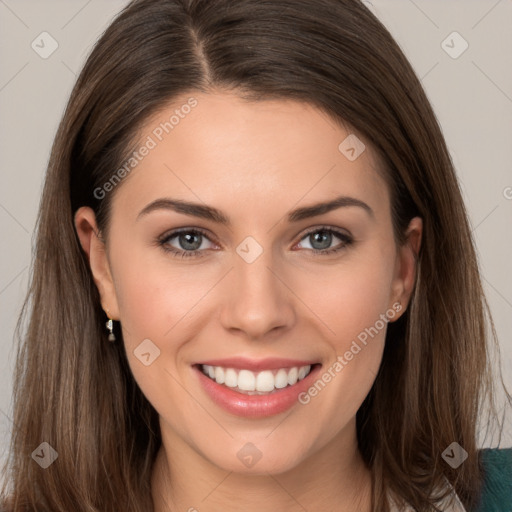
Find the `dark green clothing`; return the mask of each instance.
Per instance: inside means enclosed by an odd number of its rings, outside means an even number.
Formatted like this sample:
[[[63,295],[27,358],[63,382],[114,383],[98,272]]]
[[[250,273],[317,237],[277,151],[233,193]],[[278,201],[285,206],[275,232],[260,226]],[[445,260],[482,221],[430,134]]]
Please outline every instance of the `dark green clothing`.
[[[485,475],[481,499],[477,512],[512,512],[512,448],[504,449],[482,449],[481,454]]]

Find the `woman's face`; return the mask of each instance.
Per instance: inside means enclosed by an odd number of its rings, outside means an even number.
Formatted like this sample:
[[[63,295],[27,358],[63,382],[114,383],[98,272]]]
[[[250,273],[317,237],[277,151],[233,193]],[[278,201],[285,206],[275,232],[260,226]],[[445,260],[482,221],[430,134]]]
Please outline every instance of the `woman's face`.
[[[231,472],[279,473],[295,467],[328,447],[350,447],[355,442],[355,415],[374,382],[382,358],[387,322],[396,320],[406,307],[414,281],[414,254],[419,248],[421,221],[414,218],[409,230],[411,244],[397,249],[393,238],[389,194],[368,144],[313,107],[293,101],[247,102],[229,93],[186,95],[144,125],[137,162],[119,184],[102,188],[113,196],[106,251],[89,228],[95,224],[90,209],[80,209],[75,222],[102,298],[102,304],[121,325],[128,360],[136,382],[160,416],[164,440],[177,451],[194,453],[201,459]]]

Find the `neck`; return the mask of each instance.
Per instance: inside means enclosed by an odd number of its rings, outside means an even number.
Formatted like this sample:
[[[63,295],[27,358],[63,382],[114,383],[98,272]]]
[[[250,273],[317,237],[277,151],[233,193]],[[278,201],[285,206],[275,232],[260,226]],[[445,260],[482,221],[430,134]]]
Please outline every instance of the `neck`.
[[[181,443],[173,436],[172,443],[166,442],[165,435],[153,468],[152,489],[155,507],[153,512],[233,512],[241,510],[248,512],[259,512],[263,510],[286,510],[292,512],[302,512],[306,510],[335,510],[339,512],[371,512],[371,473],[364,463],[356,444],[351,442],[351,448],[347,450],[346,435],[344,442],[336,438],[310,457],[291,470],[277,474],[251,475],[226,471],[210,463],[185,443]]]

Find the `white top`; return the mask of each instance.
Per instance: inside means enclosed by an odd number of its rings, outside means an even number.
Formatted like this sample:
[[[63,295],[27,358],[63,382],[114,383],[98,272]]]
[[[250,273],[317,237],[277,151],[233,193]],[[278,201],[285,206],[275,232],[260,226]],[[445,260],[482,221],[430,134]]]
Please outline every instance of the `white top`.
[[[451,490],[451,494],[447,496],[444,500],[437,505],[435,505],[445,512],[467,512],[454,490],[452,486],[446,480],[447,485]],[[409,512],[414,512],[414,509],[409,505],[407,506],[401,511],[400,510],[397,504],[389,493],[390,507],[391,512]]]

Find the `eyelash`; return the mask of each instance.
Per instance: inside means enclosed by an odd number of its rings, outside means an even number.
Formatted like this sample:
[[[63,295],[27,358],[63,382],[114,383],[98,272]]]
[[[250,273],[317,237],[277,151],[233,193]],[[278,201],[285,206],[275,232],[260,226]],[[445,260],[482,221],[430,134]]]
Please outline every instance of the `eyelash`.
[[[170,240],[183,233],[189,233],[200,234],[210,240],[208,234],[204,230],[197,228],[183,228],[165,234],[157,240],[158,245],[167,253],[170,253],[173,257],[180,258],[195,257],[193,258],[203,257],[205,251],[201,250],[187,251],[171,248],[167,245]],[[339,247],[322,250],[316,249],[308,249],[311,253],[323,256],[330,255],[341,251],[352,245],[354,241],[352,237],[341,231],[325,226],[320,226],[307,231],[300,240],[301,241],[308,236],[314,233],[323,232],[332,233],[342,241],[342,243]]]

